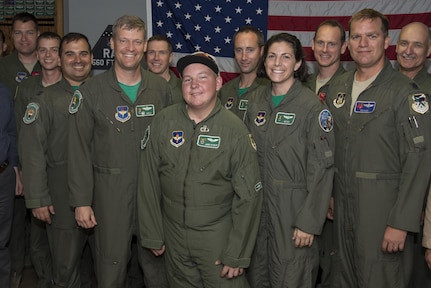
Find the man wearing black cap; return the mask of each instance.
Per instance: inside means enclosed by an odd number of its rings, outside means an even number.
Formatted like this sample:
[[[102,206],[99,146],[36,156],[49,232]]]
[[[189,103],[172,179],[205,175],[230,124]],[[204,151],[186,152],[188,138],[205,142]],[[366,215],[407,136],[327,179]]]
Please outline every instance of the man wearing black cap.
[[[168,107],[156,115],[142,143],[144,147],[141,164],[146,170],[141,169],[138,190],[138,205],[140,233],[143,246],[151,249],[155,255],[162,255],[166,250],[166,259],[169,287],[248,287],[247,281],[243,274],[244,268],[248,267],[256,236],[259,221],[262,199],[261,186],[255,144],[247,129],[237,116],[223,108],[216,95],[222,84],[217,64],[212,56],[202,52],[198,52],[180,59],[177,64],[182,80],[182,91],[185,102]]]

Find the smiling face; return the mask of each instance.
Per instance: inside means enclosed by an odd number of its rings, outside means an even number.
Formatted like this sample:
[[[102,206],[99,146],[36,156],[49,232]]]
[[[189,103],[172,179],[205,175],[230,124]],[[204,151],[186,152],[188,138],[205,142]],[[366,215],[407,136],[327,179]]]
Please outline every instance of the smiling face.
[[[348,46],[352,57],[358,67],[363,68],[369,68],[379,66],[383,66],[385,54],[385,50],[389,47],[389,37],[384,35],[382,28],[382,21],[379,17],[374,19],[365,19],[352,21],[350,25],[350,33],[348,42]]]
[[[217,91],[222,87],[222,81],[221,77],[216,75],[212,70],[205,65],[198,63],[193,63],[185,67],[182,74],[182,89],[183,97],[185,101],[191,109],[199,111],[211,111],[215,106],[217,99]]]
[[[36,51],[37,57],[43,69],[48,71],[58,69],[60,65],[59,49],[60,43],[59,39],[49,38],[43,38],[39,40],[38,47]]]
[[[143,57],[146,46],[145,37],[145,31],[141,29],[128,29],[121,27],[116,31],[115,36],[112,37],[110,41],[111,49],[114,49],[115,60],[114,64],[116,69],[127,71],[135,71],[140,69],[140,64]]]
[[[402,28],[396,48],[397,58],[398,64],[399,62],[401,72],[414,72],[416,73],[423,68],[428,55],[431,53],[431,48],[429,35],[429,31],[428,27],[421,23],[416,22],[407,25]]]
[[[12,38],[14,46],[18,53],[26,56],[30,55],[34,53],[36,49],[37,37],[40,35],[36,28],[36,24],[32,21],[22,22],[24,21],[17,20],[14,24],[12,31]]]
[[[268,47],[268,52],[264,62],[266,73],[269,78],[273,84],[281,84],[292,85],[294,81],[294,72],[300,67],[302,62],[301,60],[297,61],[295,58],[294,51],[290,43],[282,41],[283,42],[275,42]]]
[[[240,72],[245,74],[252,73],[256,73],[262,56],[263,47],[259,47],[258,37],[255,33],[251,32],[241,32],[236,35],[234,41],[234,49],[235,59],[240,69]]]
[[[320,67],[329,67],[335,65],[339,63],[341,54],[344,54],[347,46],[346,42],[341,40],[342,35],[339,28],[328,25],[325,25],[320,27],[316,33],[315,37],[312,41],[312,49],[314,52],[314,56]]]
[[[80,39],[76,41],[72,41],[63,44],[61,58],[61,68],[64,76],[72,86],[78,86],[88,78],[91,71],[92,55],[87,42],[83,39]]]
[[[157,40],[153,40],[148,42],[147,46],[146,57],[146,62],[150,71],[163,77],[169,77],[169,66],[173,58],[173,55],[171,51],[169,51],[168,43],[165,41]]]

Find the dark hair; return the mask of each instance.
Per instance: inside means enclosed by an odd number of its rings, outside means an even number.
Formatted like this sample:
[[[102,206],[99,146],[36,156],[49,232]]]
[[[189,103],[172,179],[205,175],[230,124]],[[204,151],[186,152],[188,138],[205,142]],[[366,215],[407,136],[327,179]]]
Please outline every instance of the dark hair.
[[[288,43],[292,47],[294,54],[295,60],[298,61],[303,60],[298,70],[294,71],[294,78],[296,78],[302,82],[306,81],[308,77],[308,71],[306,63],[306,56],[303,48],[299,39],[295,36],[288,33],[278,33],[269,38],[264,47],[263,58],[264,59],[263,64],[268,54],[268,51],[272,44],[282,42]]]
[[[87,37],[83,34],[76,32],[71,32],[67,34],[61,39],[59,53],[60,57],[61,57],[64,45],[69,43],[78,41],[82,39],[83,40],[87,43],[88,47],[88,50],[91,54],[91,46]]]
[[[12,29],[14,29],[14,25],[16,21],[20,21],[25,23],[30,21],[35,23],[35,29],[38,30],[38,22],[35,16],[32,14],[25,12],[21,12],[23,13],[19,13],[13,16],[12,21]]]
[[[349,35],[351,31],[351,25],[353,21],[356,21],[368,19],[373,20],[377,19],[381,19],[382,25],[381,24],[381,29],[385,37],[389,36],[388,35],[389,25],[389,21],[387,17],[378,11],[368,8],[364,8],[366,9],[361,10],[353,15],[350,19],[349,22]]]
[[[41,33],[37,39],[37,48],[39,45],[40,40],[45,39],[54,39],[59,41],[60,44],[62,39],[57,33],[49,31],[48,31]]]
[[[172,53],[173,49],[173,47],[171,43],[167,37],[163,35],[157,34],[155,35],[154,35],[148,39],[147,44],[153,41],[163,41],[167,43],[168,45],[168,49],[169,53]]]
[[[329,19],[331,20],[326,20],[319,24],[316,29],[315,32],[313,39],[315,40],[316,34],[317,34],[319,29],[324,26],[328,26],[332,27],[337,28],[340,30],[340,36],[341,44],[343,44],[345,42],[346,38],[346,33],[344,28],[341,23],[336,20]]]
[[[235,41],[236,36],[240,33],[254,33],[257,37],[258,41],[258,45],[259,47],[263,47],[265,43],[264,38],[264,36],[262,32],[256,28],[252,26],[246,26],[242,27],[237,31],[234,34],[233,38]]]

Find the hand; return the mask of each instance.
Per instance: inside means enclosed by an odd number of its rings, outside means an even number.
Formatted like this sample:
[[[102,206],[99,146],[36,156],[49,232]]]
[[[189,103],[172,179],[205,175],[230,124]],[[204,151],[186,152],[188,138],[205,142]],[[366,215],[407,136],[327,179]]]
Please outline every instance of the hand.
[[[293,240],[295,241],[295,247],[300,248],[307,246],[311,247],[313,243],[314,237],[314,236],[315,235],[304,232],[297,228],[295,228],[292,239]]]
[[[165,250],[165,245],[163,245],[161,249],[151,249],[151,252],[156,256],[160,256],[164,254]]]
[[[225,265],[224,265],[220,274],[221,279],[222,278],[231,279],[235,277],[241,276],[244,272],[244,269],[239,267],[235,268]],[[223,263],[219,260],[218,259],[215,263],[215,265],[220,265]]]
[[[92,228],[97,224],[95,216],[91,206],[82,206],[80,207],[76,207],[75,210],[75,219],[80,227],[90,229],[88,228]]]
[[[425,259],[427,263],[430,270],[431,270],[431,249],[426,249],[425,254]]]
[[[330,220],[334,220],[334,198],[332,197],[331,196],[329,206],[327,214],[327,218]]]
[[[23,186],[22,181],[22,173],[23,172],[19,171],[18,167],[14,167],[15,172],[16,176],[16,180],[15,195],[18,196],[23,196],[24,194]]]
[[[406,237],[407,235],[407,231],[402,230],[387,226],[387,227],[384,234],[382,245],[382,250],[383,252],[392,253],[403,251]]]
[[[34,217],[49,224],[51,224],[51,219],[50,214],[55,215],[55,213],[54,206],[52,205],[51,205],[43,207],[35,208],[32,209],[32,213]]]

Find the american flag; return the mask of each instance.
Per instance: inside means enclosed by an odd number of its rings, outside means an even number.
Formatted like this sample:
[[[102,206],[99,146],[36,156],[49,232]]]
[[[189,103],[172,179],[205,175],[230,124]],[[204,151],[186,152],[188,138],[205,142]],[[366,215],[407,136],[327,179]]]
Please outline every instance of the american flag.
[[[172,64],[174,66],[180,57],[198,50],[208,52],[216,57],[225,81],[231,79],[237,75],[238,69],[233,58],[233,34],[239,28],[246,25],[251,25],[260,29],[264,33],[265,38],[279,32],[286,32],[296,35],[301,41],[307,54],[307,60],[312,72],[315,68],[314,58],[311,49],[311,41],[314,35],[314,31],[318,24],[327,19],[337,19],[348,31],[348,21],[352,14],[364,8],[372,8],[379,11],[387,16],[390,22],[390,46],[387,50],[387,55],[390,60],[395,61],[395,47],[401,27],[411,22],[420,21],[431,27],[431,0],[370,0],[348,1],[296,1],[286,0],[282,1],[262,0],[191,0],[187,1],[173,0],[151,0],[151,7],[147,10],[150,15],[147,21],[153,25],[149,29],[149,35],[162,34],[169,38],[174,48],[174,60]],[[347,51],[342,59],[345,66],[351,65],[351,59]]]

